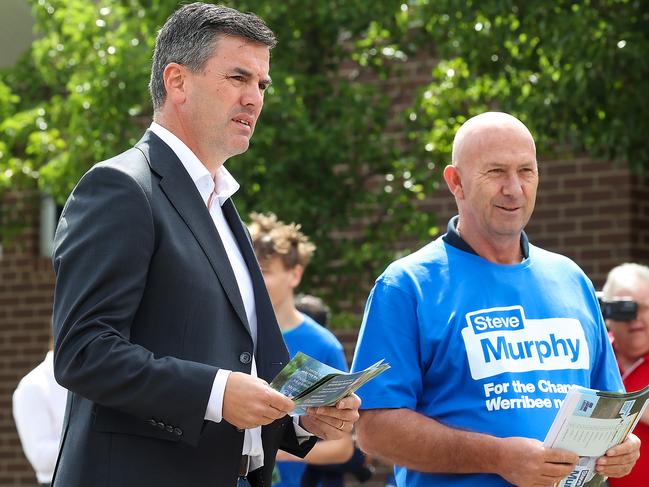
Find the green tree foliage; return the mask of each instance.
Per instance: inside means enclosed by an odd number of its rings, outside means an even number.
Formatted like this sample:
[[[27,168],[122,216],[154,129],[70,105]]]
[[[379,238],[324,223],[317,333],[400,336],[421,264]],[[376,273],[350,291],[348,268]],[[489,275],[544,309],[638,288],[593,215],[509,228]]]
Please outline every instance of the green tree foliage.
[[[299,222],[320,248],[306,276],[306,286],[317,293],[325,289],[335,310],[341,303],[362,300],[374,277],[407,241],[424,241],[436,232],[434,215],[416,208],[438,183],[440,170],[448,160],[453,132],[467,117],[490,108],[514,112],[533,129],[546,155],[548,149],[591,154],[626,161],[637,168],[647,165],[648,153],[644,138],[649,123],[648,22],[647,3],[639,0],[558,1],[349,0],[244,0],[223,3],[261,15],[276,33],[280,44],[272,53],[273,86],[269,89],[263,114],[249,151],[227,163],[243,187],[236,199],[243,215],[250,211],[274,211],[282,220]],[[0,190],[38,187],[63,202],[82,173],[96,162],[132,146],[150,122],[151,108],[147,89],[152,48],[157,29],[178,4],[176,0],[31,0],[39,37],[17,67],[0,74]],[[413,93],[414,103],[403,115],[391,112],[387,80],[399,79],[404,61],[422,55],[438,59],[430,84]],[[408,144],[389,134],[401,126]]]
[[[649,3],[637,0],[529,1],[517,0],[485,1],[419,0],[412,3],[408,13],[411,23],[421,27],[414,43],[418,48],[426,44],[434,46],[434,54],[441,62],[434,71],[432,83],[424,89],[413,111],[418,116],[416,125],[424,132],[421,146],[442,155],[447,155],[452,133],[467,117],[488,109],[497,109],[516,114],[530,127],[539,141],[542,155],[557,151],[572,154],[588,153],[592,156],[624,161],[639,170],[649,165],[649,151],[645,135],[649,122],[649,105],[646,101],[649,91]]]

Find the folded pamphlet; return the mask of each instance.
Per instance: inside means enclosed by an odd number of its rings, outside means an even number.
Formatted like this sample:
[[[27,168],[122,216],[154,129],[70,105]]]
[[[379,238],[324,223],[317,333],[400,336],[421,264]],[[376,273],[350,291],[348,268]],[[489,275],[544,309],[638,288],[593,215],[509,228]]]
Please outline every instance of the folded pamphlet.
[[[568,392],[544,442],[545,447],[559,448],[574,452],[580,456],[580,460],[574,470],[556,486],[563,487],[598,487],[604,483],[607,478],[595,472],[596,460],[610,448],[623,442],[632,431],[644,412],[649,398],[649,386],[639,391],[628,393],[607,392],[573,386]]]
[[[305,415],[307,407],[332,406],[343,398],[351,394],[364,384],[391,367],[381,360],[362,371],[351,373],[344,372],[327,365],[299,351],[288,364],[280,372],[270,384],[272,388],[292,399],[297,405],[291,415]]]

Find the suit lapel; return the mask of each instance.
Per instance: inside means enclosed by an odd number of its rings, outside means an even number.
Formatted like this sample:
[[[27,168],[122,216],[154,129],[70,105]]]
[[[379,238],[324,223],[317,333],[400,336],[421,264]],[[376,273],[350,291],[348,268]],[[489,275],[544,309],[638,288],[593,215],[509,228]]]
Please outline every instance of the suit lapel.
[[[213,221],[193,181],[174,152],[151,131],[147,131],[143,137],[135,146],[145,154],[153,171],[161,176],[160,187],[171,203],[184,221],[206,255],[237,315],[250,333],[250,329],[247,319],[243,303],[235,277],[224,247]]]
[[[258,318],[267,316],[270,310],[271,316],[275,315],[267,295],[267,291],[264,280],[250,241],[239,215],[231,199],[229,197],[222,206],[223,213],[234,235],[250,274],[252,282]]]
[[[231,199],[229,197],[222,206],[223,213],[236,239],[249,271],[253,286],[257,318],[256,356],[259,377],[270,379],[274,378],[283,365],[287,363],[288,355],[270,300],[262,274],[253,250],[252,245],[245,228]]]
[[[266,322],[269,316],[274,318],[274,312],[269,300],[264,280],[253,250],[251,241],[249,239],[243,224],[231,198],[229,198],[222,204],[222,209],[225,217],[234,235],[251,277],[253,288],[257,318],[257,335],[256,340],[261,335],[260,328],[265,320]]]

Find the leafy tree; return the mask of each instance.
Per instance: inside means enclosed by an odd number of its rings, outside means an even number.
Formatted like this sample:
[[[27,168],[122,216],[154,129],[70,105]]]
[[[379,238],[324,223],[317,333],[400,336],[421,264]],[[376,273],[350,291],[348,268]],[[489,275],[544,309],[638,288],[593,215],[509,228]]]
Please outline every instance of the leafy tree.
[[[649,91],[649,3],[634,0],[525,2],[521,0],[486,1],[419,0],[410,2],[409,23],[420,26],[414,46],[434,45],[434,55],[441,60],[433,73],[433,82],[423,89],[413,111],[417,119],[412,129],[421,137],[420,147],[441,157],[448,157],[452,133],[470,116],[488,109],[497,109],[516,114],[532,129],[544,153],[559,151],[568,154],[588,153],[592,156],[627,162],[634,169],[641,170],[649,164],[649,148],[644,139],[649,126],[649,106],[646,102]]]
[[[299,222],[320,248],[306,278],[306,287],[327,297],[335,309],[357,304],[365,295],[373,278],[407,241],[425,240],[436,233],[434,214],[418,210],[418,204],[434,190],[441,169],[448,160],[453,133],[467,117],[490,108],[515,113],[533,129],[544,153],[550,149],[623,160],[637,168],[647,165],[648,151],[644,138],[649,124],[648,3],[636,0],[529,1],[515,0],[401,0],[352,1],[244,0],[224,3],[260,14],[277,34],[280,43],[271,56],[273,84],[267,95],[265,109],[249,151],[227,163],[243,187],[236,199],[241,211],[275,211],[282,220]],[[40,38],[17,66],[0,75],[0,190],[39,188],[63,202],[82,173],[97,161],[111,156],[134,144],[150,121],[151,109],[147,88],[155,32],[179,3],[174,0],[31,0]],[[402,114],[392,112],[386,88],[402,75],[403,62],[416,56],[437,58],[430,85],[421,87],[411,108]],[[17,226],[4,224],[1,231],[6,235]]]
[[[407,217],[390,226],[372,225],[362,226],[363,242],[359,247],[343,232],[351,223],[374,221],[408,204],[408,198],[395,199],[384,192],[368,191],[392,166],[397,152],[381,139],[387,123],[387,101],[372,83],[359,83],[340,74],[341,65],[352,58],[356,41],[373,22],[390,25],[398,2],[388,1],[374,5],[367,2],[350,3],[343,0],[320,2],[285,1],[235,1],[237,9],[254,11],[263,17],[277,34],[281,45],[273,53],[272,72],[274,83],[268,93],[263,118],[248,153],[227,163],[243,185],[237,199],[243,214],[253,210],[276,212],[283,220],[299,222],[320,247],[310,273],[311,283],[348,297],[358,296],[358,286],[343,276],[363,272],[373,276],[377,263],[385,262],[392,253],[385,247],[413,225]],[[39,37],[21,64],[1,77],[0,110],[9,115],[0,126],[4,144],[0,161],[0,185],[5,188],[26,188],[36,186],[63,202],[82,173],[97,161],[118,153],[134,143],[150,121],[151,109],[147,89],[151,54],[156,30],[177,6],[175,1],[117,0],[102,2],[79,0],[32,0]]]

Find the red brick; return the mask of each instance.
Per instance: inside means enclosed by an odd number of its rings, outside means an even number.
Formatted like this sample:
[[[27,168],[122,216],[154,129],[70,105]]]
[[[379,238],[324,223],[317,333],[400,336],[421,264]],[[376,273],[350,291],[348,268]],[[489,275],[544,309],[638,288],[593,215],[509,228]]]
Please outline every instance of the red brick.
[[[595,181],[593,177],[583,176],[585,177],[567,178],[563,180],[563,187],[570,189],[577,188],[591,188],[595,186]]]
[[[551,175],[551,177],[554,177],[562,175],[575,174],[577,171],[577,165],[571,162],[556,164],[547,164],[546,168],[548,175]]]
[[[594,242],[594,238],[592,235],[584,234],[574,236],[568,236],[563,239],[564,243],[569,246],[591,246]]]

